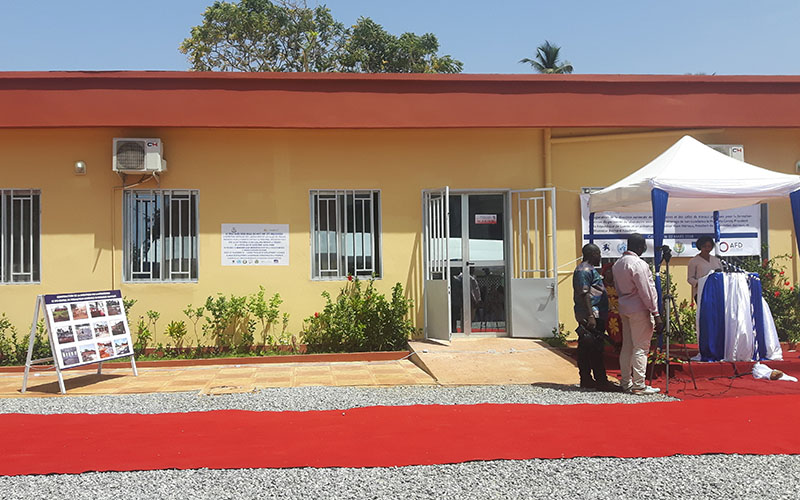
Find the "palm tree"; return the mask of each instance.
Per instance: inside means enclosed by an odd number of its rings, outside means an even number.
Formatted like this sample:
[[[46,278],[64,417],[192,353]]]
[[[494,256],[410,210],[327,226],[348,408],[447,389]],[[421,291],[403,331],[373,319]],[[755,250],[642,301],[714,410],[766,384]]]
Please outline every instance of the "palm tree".
[[[524,58],[519,61],[521,63],[528,63],[540,73],[549,74],[568,74],[573,72],[573,66],[567,61],[562,62],[558,60],[560,50],[559,46],[551,44],[548,40],[545,43],[537,48],[537,53],[535,59]]]

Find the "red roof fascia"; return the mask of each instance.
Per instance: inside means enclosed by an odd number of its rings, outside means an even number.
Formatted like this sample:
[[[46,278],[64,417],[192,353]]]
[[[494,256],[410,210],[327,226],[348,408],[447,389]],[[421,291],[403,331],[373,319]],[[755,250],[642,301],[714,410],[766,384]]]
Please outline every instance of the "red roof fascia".
[[[520,75],[469,75],[270,73],[127,72],[0,72],[0,128],[54,127],[140,127],[347,128],[602,127],[800,127],[800,76]]]

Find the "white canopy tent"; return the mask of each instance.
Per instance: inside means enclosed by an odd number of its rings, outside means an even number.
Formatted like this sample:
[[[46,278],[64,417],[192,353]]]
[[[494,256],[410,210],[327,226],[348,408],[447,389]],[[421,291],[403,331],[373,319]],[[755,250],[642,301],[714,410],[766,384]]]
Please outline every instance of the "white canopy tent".
[[[686,212],[704,212],[727,209],[756,204],[769,198],[786,197],[800,188],[800,176],[780,173],[765,169],[734,159],[711,148],[689,136],[685,136],[645,166],[609,187],[591,194],[589,202],[590,212],[599,212],[611,210],[621,212],[636,212],[647,211],[652,208],[652,189],[659,189],[669,194],[669,207],[671,211]]]
[[[653,233],[657,290],[661,298],[660,268],[667,204],[672,211],[687,212],[704,212],[713,211],[715,224],[713,231],[719,242],[718,211],[756,204],[771,198],[790,198],[794,219],[795,234],[800,237],[800,176],[780,173],[765,169],[734,159],[707,146],[689,136],[685,136],[648,164],[625,178],[602,190],[592,193],[589,200],[590,220],[589,224],[590,242],[594,239],[594,213],[603,211],[636,212],[653,210]],[[763,340],[759,345],[759,353],[762,354]]]

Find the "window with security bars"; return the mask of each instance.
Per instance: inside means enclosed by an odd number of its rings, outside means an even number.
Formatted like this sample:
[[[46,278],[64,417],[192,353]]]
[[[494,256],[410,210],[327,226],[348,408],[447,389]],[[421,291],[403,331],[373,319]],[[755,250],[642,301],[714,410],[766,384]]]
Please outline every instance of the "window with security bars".
[[[40,256],[40,190],[25,190],[3,189],[0,192],[0,283],[6,284],[17,283],[36,283],[40,282],[41,261]]]
[[[126,190],[123,199],[124,280],[130,282],[159,282],[198,281],[198,190]]]
[[[381,261],[380,191],[376,190],[311,190],[311,239],[312,279],[343,279],[350,275],[368,277],[381,277]]]

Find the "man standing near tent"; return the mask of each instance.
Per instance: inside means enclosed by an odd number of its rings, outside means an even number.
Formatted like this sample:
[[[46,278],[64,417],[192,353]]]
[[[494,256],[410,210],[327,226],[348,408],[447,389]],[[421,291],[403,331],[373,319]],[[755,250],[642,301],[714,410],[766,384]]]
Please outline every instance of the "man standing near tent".
[[[626,253],[613,265],[613,274],[619,297],[619,310],[623,327],[623,346],[620,354],[621,382],[622,389],[635,394],[655,394],[661,390],[645,385],[645,375],[648,353],[655,325],[656,331],[661,331],[663,324],[657,305],[657,293],[649,265],[640,257],[645,251],[647,247],[646,239],[640,234],[635,233],[628,236]]]
[[[608,296],[606,292],[602,277],[595,268],[601,263],[601,253],[599,247],[591,243],[584,246],[582,250],[583,260],[577,267],[573,273],[574,313],[579,325],[577,330],[578,336],[578,365],[581,388],[591,388],[607,391],[618,391],[619,387],[609,382],[607,378],[603,357],[606,324],[608,315]]]

